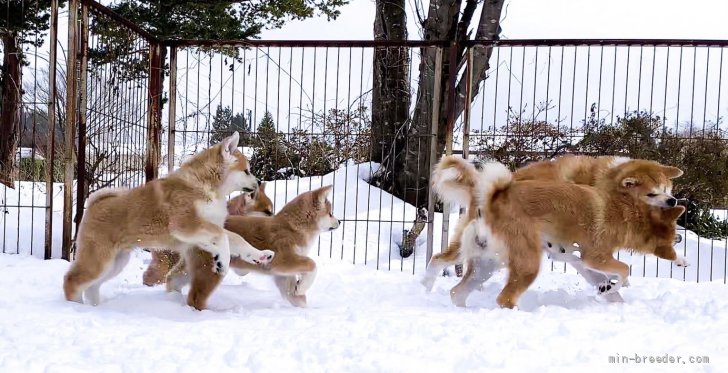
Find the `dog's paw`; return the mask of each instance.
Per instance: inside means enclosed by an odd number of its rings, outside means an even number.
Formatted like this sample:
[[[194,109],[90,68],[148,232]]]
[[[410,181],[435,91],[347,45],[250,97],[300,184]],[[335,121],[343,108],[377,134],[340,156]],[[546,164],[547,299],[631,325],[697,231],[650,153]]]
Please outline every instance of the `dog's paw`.
[[[307,299],[306,295],[289,295],[287,298],[292,305],[296,307],[305,308],[307,307]]]
[[[615,279],[612,279],[607,281],[602,282],[597,285],[597,291],[599,295],[605,295],[615,293],[625,284]]]
[[[261,255],[256,258],[252,258],[253,263],[259,265],[265,265],[269,264],[272,260],[275,254],[273,251],[269,250],[261,250]]]
[[[215,273],[223,275],[227,272],[228,267],[229,263],[226,263],[221,259],[219,254],[217,254],[213,256],[214,265],[212,267],[212,271]]]
[[[424,276],[420,281],[420,282],[425,288],[426,292],[430,292],[434,286],[435,278],[432,276]]]
[[[677,256],[679,257],[672,262],[679,267],[687,267],[690,265],[686,258],[682,256]]]

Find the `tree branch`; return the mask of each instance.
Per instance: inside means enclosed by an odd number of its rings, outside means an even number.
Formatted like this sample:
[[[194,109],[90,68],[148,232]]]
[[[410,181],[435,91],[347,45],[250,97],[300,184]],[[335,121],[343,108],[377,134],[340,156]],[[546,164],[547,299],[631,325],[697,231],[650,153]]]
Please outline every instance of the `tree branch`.
[[[486,0],[482,9],[475,37],[478,40],[498,40],[501,31],[500,26],[500,17],[504,2],[504,0]],[[472,82],[470,86],[471,100],[477,96],[480,84],[486,77],[486,72],[490,67],[489,60],[492,54],[493,48],[489,46],[475,46],[473,50]],[[456,92],[455,117],[458,118],[462,113],[466,104],[465,99],[468,82],[467,76],[462,76],[457,85]]]

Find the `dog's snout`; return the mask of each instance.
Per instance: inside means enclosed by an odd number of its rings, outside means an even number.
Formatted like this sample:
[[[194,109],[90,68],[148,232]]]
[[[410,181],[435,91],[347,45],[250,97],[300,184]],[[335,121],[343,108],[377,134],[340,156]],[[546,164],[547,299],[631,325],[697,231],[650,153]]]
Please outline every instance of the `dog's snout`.
[[[257,185],[260,186],[262,182],[261,181],[261,180],[256,178]]]
[[[676,206],[677,202],[677,199],[672,197],[668,199],[667,200],[666,202],[668,206],[672,207]]]

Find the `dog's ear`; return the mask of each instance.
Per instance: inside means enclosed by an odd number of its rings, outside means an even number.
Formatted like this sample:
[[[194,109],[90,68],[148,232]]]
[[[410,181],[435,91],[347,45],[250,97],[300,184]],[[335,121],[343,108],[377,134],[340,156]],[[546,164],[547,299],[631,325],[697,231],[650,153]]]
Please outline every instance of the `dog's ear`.
[[[674,221],[678,219],[684,212],[686,207],[682,206],[679,205],[674,207],[664,209],[662,214],[664,219],[670,221]]]
[[[244,207],[246,204],[246,198],[248,198],[247,194],[241,194],[228,201],[227,206],[229,216],[230,215],[240,215],[243,213]]]
[[[221,151],[224,158],[232,158],[231,154],[236,150],[239,142],[239,134],[236,130],[232,135],[222,140]]]
[[[679,177],[683,175],[683,171],[680,169],[676,167],[670,166],[663,166],[662,168],[665,175],[667,178],[671,179]]]
[[[632,188],[638,185],[639,185],[639,180],[633,177],[627,177],[622,180],[621,185],[625,188]]]
[[[324,205],[326,200],[332,189],[332,185],[328,185],[318,189],[314,192],[315,196],[315,201],[317,205],[322,206]]]

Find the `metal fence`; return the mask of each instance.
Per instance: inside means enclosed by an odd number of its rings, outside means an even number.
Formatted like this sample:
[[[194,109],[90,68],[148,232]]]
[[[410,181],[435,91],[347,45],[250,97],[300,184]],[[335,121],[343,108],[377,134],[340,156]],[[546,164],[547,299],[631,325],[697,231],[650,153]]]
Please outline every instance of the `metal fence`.
[[[415,207],[394,196],[376,180],[384,169],[393,174],[416,171],[415,179],[430,174],[426,161],[444,152],[498,159],[512,166],[565,153],[615,153],[651,158],[686,167],[688,174],[722,171],[720,167],[693,167],[703,159],[719,165],[728,158],[723,117],[728,108],[724,73],[728,73],[727,41],[659,40],[520,40],[449,42],[161,40],[91,0],[73,0],[70,5],[66,45],[56,34],[57,22],[50,26],[47,71],[22,81],[48,88],[23,91],[23,113],[45,112],[49,124],[41,131],[35,120],[20,130],[47,134],[40,140],[31,135],[30,152],[42,151],[47,166],[35,180],[21,174],[15,189],[3,188],[2,252],[68,258],[74,231],[88,193],[107,186],[134,186],[173,170],[181,161],[235,129],[242,133],[241,149],[249,156],[259,177],[269,182],[266,191],[278,209],[299,193],[323,185],[333,184],[332,203],[343,226],[318,240],[317,254],[384,269],[421,273],[430,254],[443,248],[458,212],[433,203]],[[433,110],[432,128],[406,136],[400,147],[425,155],[423,168],[383,155],[382,141],[397,141],[398,133],[383,133],[372,111],[376,53],[387,53],[403,60],[410,91],[401,92],[401,109],[415,116],[420,69],[444,70],[424,63],[423,54],[434,54],[438,65],[461,52],[463,65],[450,64],[450,74],[434,74],[433,84],[447,87],[451,104],[459,93],[470,103],[460,110]],[[682,278],[697,281],[726,279],[728,244],[725,239],[710,239],[682,230],[683,240],[676,246],[694,264],[686,269],[674,269],[669,262],[622,252],[619,256],[632,264],[632,275]],[[473,76],[472,50],[493,48],[486,80]],[[704,186],[719,218],[725,220],[726,193],[719,183]],[[423,228],[412,253],[401,251],[406,232]],[[667,151],[694,147],[700,155],[716,151],[716,157],[696,158],[692,153]],[[461,93],[454,90],[460,80],[477,82]],[[429,191],[407,184],[402,189],[426,195]],[[23,70],[42,70],[43,63],[33,62]],[[566,267],[556,262],[550,269],[567,271]],[[68,51],[68,58],[57,54],[57,47]],[[47,136],[48,128],[56,128],[57,136]],[[439,96],[427,102],[435,108]],[[698,186],[702,179],[691,176]]]

